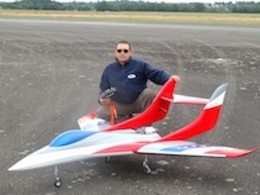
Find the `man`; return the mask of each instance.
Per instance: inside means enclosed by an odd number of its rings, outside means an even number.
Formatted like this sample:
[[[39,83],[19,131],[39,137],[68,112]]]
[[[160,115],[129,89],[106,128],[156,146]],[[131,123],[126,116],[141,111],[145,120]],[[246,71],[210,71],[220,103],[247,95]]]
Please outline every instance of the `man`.
[[[176,82],[180,80],[180,76],[174,75],[170,76],[167,72],[160,70],[143,61],[132,58],[133,51],[130,43],[126,41],[120,41],[116,44],[116,48],[114,53],[116,60],[110,64],[106,66],[103,72],[101,77],[100,86],[101,94],[108,89],[113,88],[116,90],[114,95],[109,98],[105,98],[100,94],[99,100],[101,107],[97,111],[97,117],[102,118],[109,121],[116,115],[115,122],[120,122],[129,118],[135,113],[140,113],[144,111],[152,102],[156,95],[152,90],[147,88],[147,81],[149,80],[159,85],[164,85],[170,77],[174,78]]]

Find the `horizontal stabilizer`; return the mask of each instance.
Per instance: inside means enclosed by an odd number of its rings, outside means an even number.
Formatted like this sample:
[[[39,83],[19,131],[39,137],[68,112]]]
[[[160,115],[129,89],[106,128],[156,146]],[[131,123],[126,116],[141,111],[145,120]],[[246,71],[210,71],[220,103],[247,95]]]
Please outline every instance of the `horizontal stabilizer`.
[[[209,101],[209,99],[205,98],[196,97],[192,96],[188,96],[184,95],[174,94],[173,97],[173,99],[165,98],[167,97],[163,97],[161,98],[172,103],[177,104],[184,104],[201,105],[206,105]]]

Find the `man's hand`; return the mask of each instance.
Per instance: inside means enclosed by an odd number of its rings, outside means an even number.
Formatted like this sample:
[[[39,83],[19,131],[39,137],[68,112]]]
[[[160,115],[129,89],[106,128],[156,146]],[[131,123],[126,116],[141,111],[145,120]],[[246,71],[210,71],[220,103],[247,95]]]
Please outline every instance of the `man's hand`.
[[[100,96],[99,101],[101,105],[109,105],[111,102],[111,98],[109,97],[113,97],[111,96],[115,95],[116,91],[116,89],[112,87],[110,88],[109,88],[102,92]]]
[[[99,101],[101,105],[109,105],[111,101],[111,100],[109,97],[108,99],[104,98],[100,98]]]
[[[171,77],[170,78],[175,80],[176,82],[176,83],[180,81],[181,80],[180,76],[176,75],[171,75]]]

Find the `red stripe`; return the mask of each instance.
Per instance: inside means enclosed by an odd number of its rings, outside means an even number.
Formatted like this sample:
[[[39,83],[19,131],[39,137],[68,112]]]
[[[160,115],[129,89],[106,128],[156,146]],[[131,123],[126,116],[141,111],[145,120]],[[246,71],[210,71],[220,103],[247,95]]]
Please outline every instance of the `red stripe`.
[[[96,154],[103,153],[115,153],[128,152],[132,152],[137,153],[137,152],[140,148],[148,143],[149,142],[143,142],[141,143],[131,143],[119,145],[111,147],[109,147],[105,149],[101,150],[97,152],[96,153]]]

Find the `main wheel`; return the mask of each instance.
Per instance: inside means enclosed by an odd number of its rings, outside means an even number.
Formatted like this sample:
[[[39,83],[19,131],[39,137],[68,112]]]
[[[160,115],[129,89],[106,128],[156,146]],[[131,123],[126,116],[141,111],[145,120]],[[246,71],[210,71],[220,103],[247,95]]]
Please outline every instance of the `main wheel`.
[[[111,162],[111,158],[112,157],[109,156],[105,157],[105,161],[106,163],[110,163]]]
[[[151,175],[152,171],[150,167],[148,165],[147,167],[143,167],[144,173],[148,175]]]

